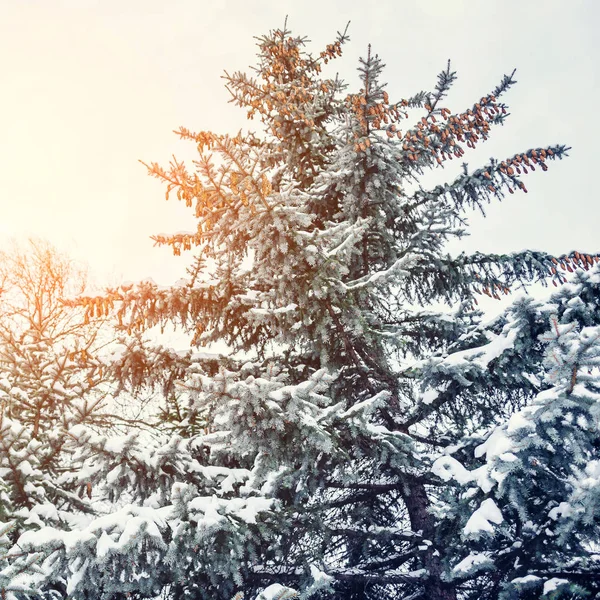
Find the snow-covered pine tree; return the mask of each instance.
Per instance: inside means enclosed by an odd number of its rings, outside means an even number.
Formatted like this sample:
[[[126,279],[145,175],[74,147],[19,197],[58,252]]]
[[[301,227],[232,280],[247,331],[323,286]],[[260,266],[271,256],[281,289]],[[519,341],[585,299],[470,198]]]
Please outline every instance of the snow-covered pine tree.
[[[103,378],[101,361],[94,354],[99,344],[99,323],[81,323],[81,309],[66,308],[61,302],[67,294],[81,294],[85,288],[85,272],[49,244],[41,240],[30,240],[27,244],[0,253],[0,408],[0,474],[9,485],[8,492],[13,506],[29,510],[48,503],[85,509],[87,503],[77,495],[77,489],[59,485],[59,478],[71,468],[62,461],[62,449],[67,429],[74,424],[102,422],[99,409],[106,393],[102,388]]]
[[[73,476],[78,467],[71,462],[71,455],[66,449],[71,427],[84,424],[104,428],[110,424],[100,407],[106,395],[106,378],[102,373],[102,363],[97,354],[101,334],[99,322],[82,323],[82,309],[65,307],[63,300],[69,294],[80,295],[85,289],[85,271],[45,241],[32,239],[0,253],[0,457],[0,520],[8,527],[1,540],[7,544],[14,541],[24,532],[46,524],[64,528],[78,514],[92,514],[90,481]],[[19,582],[31,572],[29,560],[39,561],[43,555],[35,552],[30,556],[17,547],[6,550],[7,574],[19,576]],[[1,587],[13,598],[13,591],[25,587],[2,583]]]
[[[497,370],[516,378],[528,377],[533,387],[530,399],[497,425],[464,438],[434,463],[433,471],[446,481],[461,484],[447,496],[440,526],[458,527],[451,578],[460,586],[467,580],[475,598],[561,598],[592,597],[600,591],[600,574],[598,548],[600,513],[598,503],[599,394],[600,332],[599,326],[600,272],[597,267],[589,273],[578,273],[546,302],[524,299],[514,304],[489,330],[499,336],[489,344],[508,345]]]
[[[535,399],[542,366],[540,334],[545,328],[525,310],[516,326],[510,316],[486,326],[473,306],[478,293],[495,297],[529,281],[565,281],[557,267],[589,270],[593,257],[576,253],[556,258],[542,252],[527,251],[505,255],[448,255],[446,243],[466,232],[466,212],[508,192],[525,191],[522,175],[565,155],[565,146],[538,147],[459,175],[453,182],[427,190],[418,184],[425,171],[462,156],[505,120],[506,108],[500,98],[515,81],[506,75],[498,87],[464,112],[454,114],[442,104],[456,75],[447,67],[433,92],[391,102],[381,81],[382,64],[370,51],[360,67],[362,90],[346,96],[341,81],[321,77],[322,65],[341,53],[345,34],[315,58],[305,50],[305,41],[284,29],[260,38],[256,79],[237,73],[226,77],[234,102],[261,117],[264,132],[233,136],[180,129],[180,135],[196,144],[200,155],[193,173],[175,159],[167,170],[153,163],[148,170],[196,212],[195,231],[154,239],[176,251],[199,249],[188,284],[164,290],[148,282],[129,289],[110,290],[104,298],[81,298],[89,310],[114,304],[122,327],[134,331],[176,320],[192,333],[197,346],[224,340],[233,354],[218,370],[197,361],[181,374],[180,389],[189,399],[181,432],[172,442],[190,458],[171,461],[171,474],[139,485],[143,473],[152,472],[156,459],[128,453],[113,490],[126,489],[128,476],[155,526],[150,562],[142,539],[137,545],[112,534],[110,582],[101,579],[101,561],[92,559],[103,524],[85,539],[88,577],[77,576],[68,590],[75,595],[137,593],[143,595],[160,588],[168,598],[229,598],[237,588],[249,598],[264,588],[266,597],[292,597],[287,585],[315,597],[434,599],[497,597],[501,588],[508,594],[513,566],[496,561],[494,574],[455,567],[466,557],[457,540],[476,509],[468,493],[464,498],[444,463],[455,454],[473,466],[468,443]],[[141,580],[123,567],[124,553],[145,565]],[[489,525],[499,520],[497,502],[485,497],[482,501]],[[63,541],[63,569],[84,557]],[[187,414],[201,421],[205,431],[189,433]],[[400,124],[417,110],[420,120],[402,131]],[[495,538],[475,540],[495,551]],[[451,312],[432,308],[440,303],[451,305]],[[147,497],[148,482],[161,491]],[[515,508],[515,530],[524,512]],[[206,486],[211,472],[216,484]]]
[[[40,552],[22,552],[8,549],[12,546],[10,538],[11,533],[17,528],[17,521],[4,522],[0,521],[0,596],[5,600],[14,600],[18,598],[28,598],[38,596],[38,590],[31,584],[40,571],[38,564],[45,556]],[[4,488],[7,487],[0,481],[0,497],[8,509],[10,500]]]
[[[99,354],[99,346],[111,339],[100,329],[110,306],[99,301],[84,311],[68,299],[85,291],[83,273],[66,257],[44,241],[34,240],[0,255],[0,274],[2,278],[0,341],[0,585],[2,600],[38,596],[51,599],[104,597],[128,594],[155,596],[164,591],[175,593],[189,565],[185,562],[194,544],[188,545],[190,518],[196,527],[199,513],[205,516],[205,529],[223,537],[227,527],[214,528],[221,512],[234,514],[241,523],[253,523],[255,514],[268,506],[269,500],[235,498],[232,503],[216,498],[239,488],[249,475],[244,469],[204,468],[192,456],[203,452],[169,432],[157,441],[152,435],[140,436],[140,422],[126,436],[115,433],[127,421],[105,411],[105,399],[118,386],[109,376],[120,375],[130,383],[145,370],[136,359],[135,342],[129,344],[126,356],[107,365],[108,356]],[[225,538],[221,558],[211,543],[197,553],[197,560],[206,563],[209,555],[215,569],[233,588],[237,567]],[[170,371],[176,365],[190,373],[189,358],[162,351],[159,358]],[[165,519],[164,504],[168,507],[171,518]],[[200,527],[197,536],[207,535]],[[188,419],[190,432],[196,431]],[[186,431],[181,423],[179,433]],[[154,367],[158,357],[152,356]]]

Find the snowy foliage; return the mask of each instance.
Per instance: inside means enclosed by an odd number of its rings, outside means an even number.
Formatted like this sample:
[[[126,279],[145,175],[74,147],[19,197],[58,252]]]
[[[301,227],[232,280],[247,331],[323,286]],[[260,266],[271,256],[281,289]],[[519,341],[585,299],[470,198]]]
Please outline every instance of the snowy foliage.
[[[467,234],[466,212],[515,191],[526,191],[522,176],[566,155],[562,145],[531,149],[471,171],[465,166],[455,181],[427,190],[420,183],[422,174],[466,153],[506,120],[505,94],[515,82],[512,74],[470,108],[455,115],[443,105],[456,75],[447,65],[433,91],[392,102],[382,82],[383,64],[371,51],[360,63],[361,90],[346,95],[344,82],[321,75],[325,64],[342,54],[345,33],[316,57],[306,52],[304,40],[279,29],[260,39],[256,78],[238,72],[225,77],[233,102],[261,121],[262,133],[224,135],[180,129],[179,135],[199,149],[193,171],[176,159],[167,168],[151,163],[148,171],[196,213],[193,231],[154,237],[177,254],[196,247],[198,254],[186,281],[165,289],[149,281],[108,290],[102,297],[81,297],[68,303],[91,319],[111,314],[124,335],[175,322],[199,346],[223,341],[232,350],[227,358],[148,347],[135,336],[108,370],[130,394],[154,393],[163,409],[144,436],[135,430],[119,436],[83,419],[65,418],[48,432],[46,448],[11,414],[2,424],[3,478],[18,505],[11,511],[23,524],[13,548],[39,561],[28,580],[44,598],[121,600],[126,598],[283,600],[289,598],[484,600],[600,593],[598,530],[600,501],[599,412],[600,321],[598,256],[572,252],[558,257],[530,250],[504,255],[448,254],[447,243]],[[497,298],[531,282],[564,284],[547,302],[519,299],[501,316],[486,322],[475,306],[479,293]],[[26,403],[32,391],[1,380],[0,388]],[[45,471],[49,449],[57,447],[68,466]],[[68,408],[85,413],[86,398],[72,385]]]

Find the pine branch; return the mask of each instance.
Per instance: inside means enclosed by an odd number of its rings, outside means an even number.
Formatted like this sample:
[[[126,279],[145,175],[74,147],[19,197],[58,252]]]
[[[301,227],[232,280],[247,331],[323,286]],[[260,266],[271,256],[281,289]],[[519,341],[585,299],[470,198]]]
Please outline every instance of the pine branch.
[[[417,544],[422,543],[423,536],[419,533],[408,530],[403,531],[392,528],[382,527],[378,528],[356,529],[340,527],[335,527],[327,530],[327,533],[334,536],[365,538],[374,538],[395,539],[410,542]]]
[[[484,214],[484,204],[489,203],[492,197],[503,198],[505,189],[511,193],[518,189],[527,191],[519,175],[528,173],[528,169],[535,170],[536,164],[545,171],[547,167],[546,161],[560,159],[566,156],[569,148],[563,145],[557,145],[544,148],[532,149],[499,162],[493,160],[487,165],[469,174],[464,164],[464,173],[458,177],[450,184],[440,185],[429,191],[418,190],[402,207],[405,214],[409,215],[419,207],[433,204],[442,200],[452,202],[457,209],[461,210],[477,208]]]
[[[500,299],[500,294],[507,295],[517,286],[524,288],[527,284],[537,282],[547,285],[549,279],[555,286],[567,281],[567,273],[582,269],[588,271],[594,263],[600,261],[600,255],[582,254],[576,251],[557,257],[539,251],[523,251],[523,252],[499,255],[476,253],[469,255],[462,254],[456,257],[436,257],[424,252],[414,259],[414,265],[402,288],[398,291],[398,295],[410,302],[428,303],[438,298],[450,304],[458,300],[471,300],[474,294],[484,294],[495,299]]]
[[[359,568],[349,568],[347,569],[330,569],[326,571],[327,575],[340,582],[352,584],[371,584],[375,585],[396,584],[415,584],[423,581],[423,576],[419,574],[414,575],[401,573],[395,573],[391,571],[387,574],[374,574],[365,572]],[[293,572],[278,568],[254,567],[251,575],[252,579],[258,582],[263,581],[271,581],[274,579],[287,583],[294,583],[299,582],[306,578],[304,571],[300,572]]]
[[[452,115],[450,109],[442,108],[439,112],[441,118],[446,120],[445,124],[438,125],[435,115],[429,114],[421,119],[416,127],[406,132],[403,139],[402,150],[398,157],[398,161],[407,169],[420,173],[423,167],[431,167],[442,165],[444,161],[463,156],[465,152],[463,144],[470,148],[474,148],[476,144],[487,139],[492,125],[503,123],[506,115],[506,106],[502,103],[498,103],[495,95],[491,94],[483,98],[470,109],[458,115]]]
[[[451,87],[457,78],[455,71],[451,71],[451,62],[449,59],[445,70],[438,74],[438,80],[433,95],[429,95],[428,100],[428,106],[425,107],[428,111],[428,116],[435,114],[435,111],[440,100],[446,97]]]

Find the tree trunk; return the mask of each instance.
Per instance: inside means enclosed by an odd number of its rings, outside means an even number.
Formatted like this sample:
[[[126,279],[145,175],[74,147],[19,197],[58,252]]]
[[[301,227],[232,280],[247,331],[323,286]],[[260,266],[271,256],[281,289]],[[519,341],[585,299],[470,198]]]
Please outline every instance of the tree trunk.
[[[410,478],[404,490],[403,495],[411,523],[412,530],[416,532],[421,531],[424,538],[432,542],[423,559],[423,566],[429,571],[429,576],[424,585],[424,597],[430,600],[456,600],[456,592],[452,584],[442,581],[441,577],[442,571],[441,558],[435,547],[435,525],[434,518],[428,510],[430,505],[424,484],[415,479]]]

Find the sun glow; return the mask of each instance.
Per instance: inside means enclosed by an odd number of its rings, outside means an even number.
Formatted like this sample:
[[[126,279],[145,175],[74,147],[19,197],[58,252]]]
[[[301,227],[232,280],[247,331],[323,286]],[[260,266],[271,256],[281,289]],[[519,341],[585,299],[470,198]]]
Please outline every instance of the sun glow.
[[[3,95],[0,117],[2,140],[0,147],[0,186],[4,199],[0,221],[0,246],[9,238],[41,237],[86,259],[94,272],[114,273],[130,278],[146,277],[164,263],[165,280],[173,265],[164,251],[153,250],[149,236],[157,230],[179,228],[187,213],[156,198],[156,186],[149,181],[136,159],[158,154],[174,137],[168,133],[178,121],[169,91],[157,83],[150,66],[128,38],[119,35],[108,27],[108,21],[82,8],[70,9],[36,3],[14,9],[5,22],[0,40],[0,53],[11,58],[9,68],[3,71],[4,86],[11,92]],[[157,199],[150,205],[143,202],[144,197]]]

